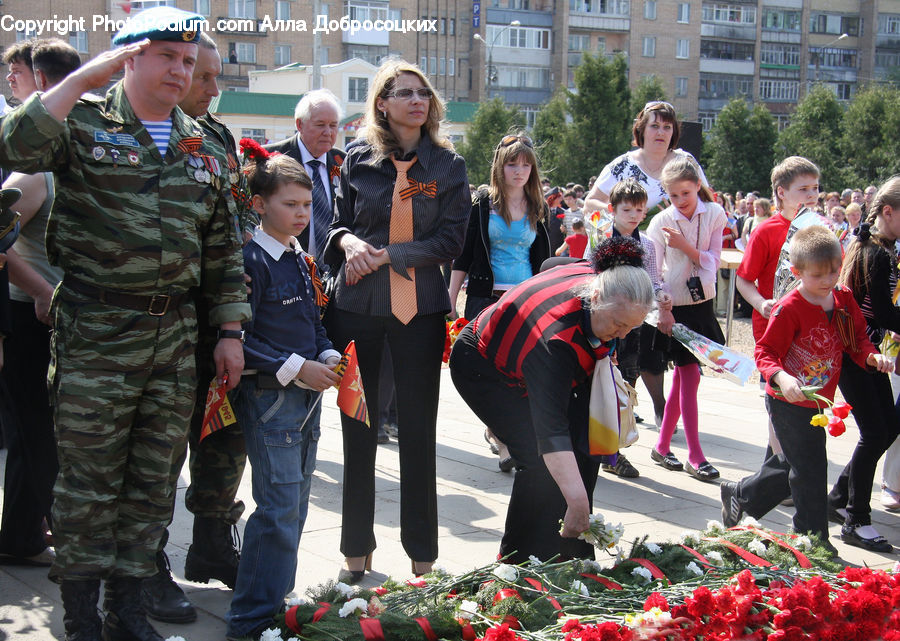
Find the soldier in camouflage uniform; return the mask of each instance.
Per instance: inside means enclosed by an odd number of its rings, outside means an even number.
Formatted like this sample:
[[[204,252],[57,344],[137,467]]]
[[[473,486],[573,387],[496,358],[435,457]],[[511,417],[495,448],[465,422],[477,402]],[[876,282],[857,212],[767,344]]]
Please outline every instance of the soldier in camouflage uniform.
[[[185,496],[186,507],[194,514],[193,537],[185,562],[185,576],[188,580],[205,583],[216,578],[233,590],[240,555],[230,534],[244,511],[244,502],[235,499],[246,461],[243,433],[239,425],[234,424],[209,436],[200,442],[207,390],[216,373],[212,357],[215,344],[215,330],[208,325],[203,301],[198,301],[199,340],[196,357],[197,375],[197,394],[189,437],[189,462],[191,482]],[[235,142],[227,127],[208,113],[210,101],[219,94],[216,78],[221,72],[221,59],[214,41],[206,34],[202,34],[190,93],[179,105],[186,114],[198,120],[211,143],[221,144],[228,163],[229,180],[238,208],[245,240],[251,237],[260,220],[250,206],[245,176],[237,160]],[[172,578],[163,546],[167,537],[164,536],[157,558],[158,573],[143,582],[143,602],[150,617],[167,622],[187,622],[196,619],[195,610],[183,591]],[[173,469],[173,484],[178,479],[183,463],[180,459]]]
[[[197,50],[196,16],[167,6],[141,12],[113,40],[126,46],[100,55],[44,95],[35,95],[0,121],[0,164],[23,172],[54,171],[58,188],[47,232],[48,258],[66,274],[51,306],[54,325],[50,379],[60,466],[53,505],[57,558],[50,576],[60,582],[68,640],[100,639],[100,621],[96,611],[100,578],[106,579],[104,641],[161,641],[147,620],[140,599],[141,579],[156,572],[154,558],[174,503],[173,466],[182,456],[194,403],[197,329],[194,291],[198,289],[209,310],[209,323],[220,327],[214,358],[219,379],[229,372],[229,388],[238,383],[243,364],[240,323],[251,315],[243,283],[237,210],[227,181],[227,160],[205,141],[200,126],[176,107],[188,92]],[[105,85],[124,65],[125,77],[102,98],[80,95]],[[183,26],[170,29],[165,19]]]

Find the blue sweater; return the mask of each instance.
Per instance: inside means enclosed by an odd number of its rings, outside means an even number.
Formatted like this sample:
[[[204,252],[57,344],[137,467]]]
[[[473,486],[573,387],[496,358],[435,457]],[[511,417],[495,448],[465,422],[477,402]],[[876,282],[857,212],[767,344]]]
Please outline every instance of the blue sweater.
[[[340,353],[335,351],[322,325],[307,264],[302,250],[291,251],[259,228],[255,236],[243,249],[245,271],[251,277],[249,302],[252,310],[252,319],[244,324],[245,336],[244,352],[246,368],[276,376],[283,386],[295,378],[306,359],[316,359],[323,362],[331,356],[340,357]]]

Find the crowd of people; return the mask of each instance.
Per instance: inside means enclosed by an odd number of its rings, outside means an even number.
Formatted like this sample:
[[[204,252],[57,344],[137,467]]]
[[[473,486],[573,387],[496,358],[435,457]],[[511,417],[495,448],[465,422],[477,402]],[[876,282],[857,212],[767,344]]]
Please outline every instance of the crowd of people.
[[[208,112],[223,61],[212,39],[187,29],[194,14],[160,6],[147,10],[114,37],[115,48],[82,65],[76,51],[60,40],[25,41],[5,51],[10,89],[21,104],[0,117],[2,192],[0,335],[6,463],[0,561],[49,567],[62,595],[66,640],[162,640],[147,618],[189,623],[197,612],[172,577],[165,550],[178,477],[187,460],[192,478],[184,500],[194,519],[184,576],[194,582],[221,581],[234,592],[227,619],[228,639],[259,639],[293,588],[315,466],[322,392],[338,383],[341,357],[352,341],[371,414],[341,415],[344,454],[340,580],[357,583],[373,568],[377,424],[396,423],[400,465],[400,538],[414,575],[428,573],[439,554],[436,455],[440,380],[448,317],[469,319],[449,353],[450,376],[459,394],[486,426],[485,437],[514,478],[499,554],[509,560],[592,557],[592,548],[577,537],[588,528],[597,474],[640,475],[622,453],[599,451],[588,421],[599,362],[611,356],[631,386],[641,379],[651,395],[658,435],[649,457],[659,465],[709,483],[720,476],[702,452],[697,394],[702,373],[696,356],[671,335],[676,322],[716,342],[724,342],[714,306],[722,247],[744,249],[736,285],[751,312],[757,359],[770,418],[768,451],[759,472],[736,483],[721,482],[722,516],[727,526],[792,499],[795,529],[828,540],[827,519],[839,519],[844,542],[884,553],[893,547],[871,525],[870,497],[877,463],[886,451],[883,503],[900,509],[900,453],[892,447],[900,428],[889,376],[895,361],[885,354],[900,341],[900,310],[895,306],[900,232],[900,177],[846,194],[819,194],[819,169],[808,159],[789,156],[772,169],[772,196],[715,194],[695,157],[678,147],[680,124],[670,103],[651,101],[634,117],[633,149],[610,161],[588,185],[553,186],[541,178],[539,151],[525,132],[512,132],[496,141],[488,184],[476,189],[467,180],[465,163],[441,129],[445,104],[418,66],[394,58],[382,63],[368,90],[363,133],[344,151],[335,148],[341,105],[327,89],[309,92],[297,103],[295,136],[266,146],[242,140],[240,152],[226,126]],[[809,389],[830,400],[838,387],[853,407],[860,443],[829,494],[823,432],[809,423],[817,411]],[[237,423],[206,436],[204,420],[208,389],[228,390]],[[248,460],[255,508],[244,525],[242,545],[233,534],[244,512],[236,491]],[[688,443],[688,460],[678,461],[669,447],[680,420]],[[105,588],[102,619],[98,613],[101,580]],[[775,278],[787,255],[790,271]]]

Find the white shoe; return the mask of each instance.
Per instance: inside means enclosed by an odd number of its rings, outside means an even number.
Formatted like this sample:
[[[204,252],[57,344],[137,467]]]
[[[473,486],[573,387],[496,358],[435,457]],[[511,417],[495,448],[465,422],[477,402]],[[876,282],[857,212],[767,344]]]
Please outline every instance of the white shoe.
[[[900,493],[895,492],[886,486],[882,485],[881,502],[885,509],[891,511],[896,511],[900,510]]]

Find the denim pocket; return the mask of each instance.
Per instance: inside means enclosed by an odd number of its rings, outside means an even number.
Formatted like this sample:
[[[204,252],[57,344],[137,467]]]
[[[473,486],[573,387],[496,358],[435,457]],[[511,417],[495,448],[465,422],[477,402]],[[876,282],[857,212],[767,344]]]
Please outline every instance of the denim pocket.
[[[310,432],[307,445],[305,449],[302,470],[303,476],[307,478],[311,477],[315,470],[316,466],[318,441],[319,441],[321,432],[318,424]]]
[[[269,463],[271,481],[276,484],[293,484],[300,483],[304,477],[304,467],[305,449],[303,445],[302,433],[299,429],[269,430],[262,434]]]
[[[255,392],[258,405],[264,396],[270,397],[274,394],[274,399],[271,406],[264,412],[260,415],[258,420],[260,424],[265,424],[280,410],[285,400],[285,390],[279,390],[275,391],[257,388]]]

